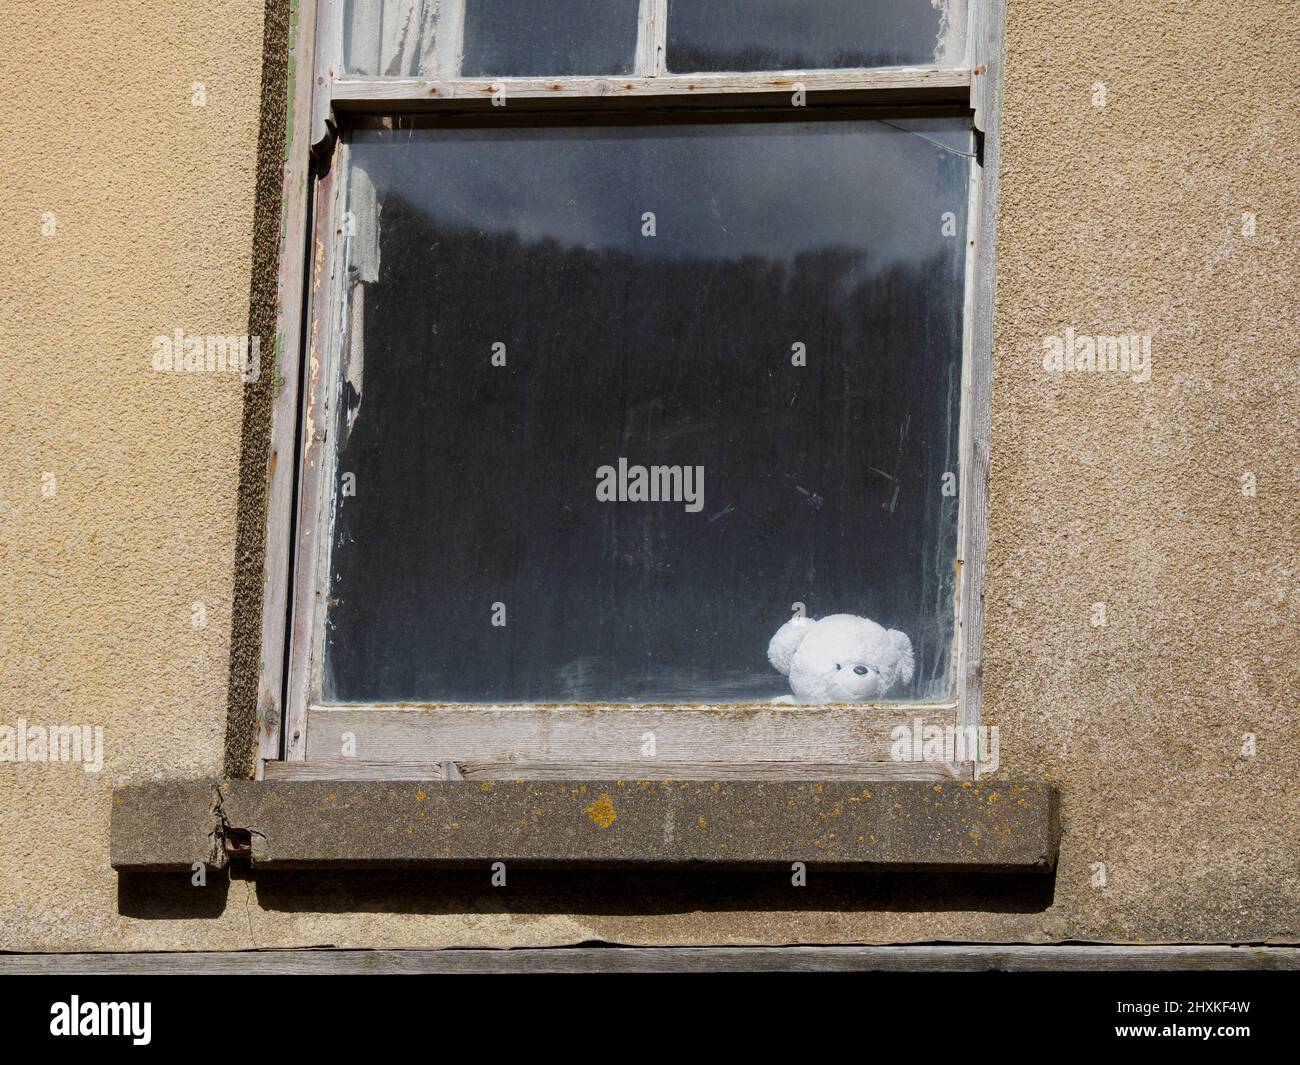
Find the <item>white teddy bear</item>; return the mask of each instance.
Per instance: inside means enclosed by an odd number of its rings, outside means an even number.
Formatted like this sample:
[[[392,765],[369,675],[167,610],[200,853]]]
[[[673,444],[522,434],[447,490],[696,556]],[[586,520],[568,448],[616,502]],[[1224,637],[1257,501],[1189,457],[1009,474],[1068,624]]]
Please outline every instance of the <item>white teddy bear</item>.
[[[912,644],[908,636],[899,630],[888,630],[868,618],[838,613],[816,621],[798,616],[785,623],[769,642],[768,659],[779,672],[788,676],[793,696],[782,696],[774,702],[803,704],[854,703],[880,698],[892,689],[909,684],[913,678],[914,664]]]

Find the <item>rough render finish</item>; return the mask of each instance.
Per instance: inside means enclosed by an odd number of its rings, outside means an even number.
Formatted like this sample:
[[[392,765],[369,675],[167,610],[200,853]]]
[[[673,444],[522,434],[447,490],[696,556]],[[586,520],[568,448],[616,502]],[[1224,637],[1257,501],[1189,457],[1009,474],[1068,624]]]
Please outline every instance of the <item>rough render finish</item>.
[[[7,14],[13,41],[0,122],[13,223],[0,233],[0,256],[23,267],[3,288],[0,536],[7,578],[0,587],[0,719],[103,723],[108,751],[98,778],[73,767],[0,764],[0,948],[29,950],[234,948],[331,944],[351,946],[538,945],[596,939],[630,943],[901,942],[923,940],[1300,941],[1300,751],[1296,710],[1295,463],[1300,140],[1292,75],[1300,30],[1273,4],[1252,0],[1167,9],[1139,0],[1074,5],[1015,0],[1008,6],[984,718],[1002,729],[1002,778],[1049,779],[1063,786],[1061,862],[1050,899],[924,881],[791,887],[783,874],[736,883],[523,879],[504,892],[486,881],[322,873],[146,886],[122,885],[108,866],[109,792],[117,783],[218,776],[225,765],[230,664],[256,659],[256,620],[242,607],[231,634],[244,394],[236,380],[160,376],[148,368],[151,337],[179,326],[193,332],[243,333],[250,314],[263,12],[257,0],[210,0],[162,10],[113,2],[74,9],[21,0]],[[1071,324],[1081,333],[1151,332],[1152,382],[1044,375],[1040,339]],[[40,237],[39,214],[57,212],[58,237]],[[207,82],[207,108],[189,106],[193,80]],[[43,471],[58,474],[58,497],[39,495]],[[1093,603],[1107,603],[1108,626],[1089,626]],[[207,628],[191,628],[193,602],[207,604]],[[1243,211],[1258,213],[1256,236],[1239,233]],[[1239,755],[1244,732],[1258,735],[1255,758]],[[1243,497],[1240,476],[1255,473],[1258,495]],[[1091,103],[1096,81],[1108,89],[1104,109]]]

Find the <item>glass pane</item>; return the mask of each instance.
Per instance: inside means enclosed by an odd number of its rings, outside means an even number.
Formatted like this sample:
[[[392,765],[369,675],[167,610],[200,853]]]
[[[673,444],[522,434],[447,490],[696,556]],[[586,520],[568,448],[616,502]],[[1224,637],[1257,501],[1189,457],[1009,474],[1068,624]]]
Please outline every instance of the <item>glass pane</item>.
[[[776,0],[668,0],[666,66],[673,72],[745,71],[875,67],[903,65],[961,66],[964,41],[966,0]]]
[[[498,0],[466,0],[465,35],[461,74],[466,77],[589,75],[629,74],[634,70],[640,0]]]
[[[721,125],[707,118],[480,121],[356,129],[350,157],[349,343],[344,358],[324,678],[326,701],[581,702],[752,702],[792,696],[792,683],[769,662],[769,642],[800,602],[809,617],[856,614],[907,635],[916,673],[876,698],[942,697],[948,695],[956,554],[958,442],[970,133],[964,120],[867,121],[839,111],[835,119],[791,115]]]
[[[438,0],[346,0],[343,11],[343,66],[349,74],[373,77],[436,77],[434,46],[440,7]]]

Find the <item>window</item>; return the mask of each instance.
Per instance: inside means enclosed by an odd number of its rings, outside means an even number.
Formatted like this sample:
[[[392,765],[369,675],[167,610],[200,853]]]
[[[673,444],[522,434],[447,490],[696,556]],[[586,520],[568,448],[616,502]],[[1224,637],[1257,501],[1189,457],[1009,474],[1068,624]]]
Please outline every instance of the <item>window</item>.
[[[662,776],[721,775],[951,778],[970,774],[969,758],[898,759],[896,729],[978,723],[977,648],[987,350],[987,204],[980,53],[989,37],[991,5],[962,3],[735,0],[462,0],[319,4],[313,138],[318,137],[296,492],[282,602],[291,598],[281,751],[263,750],[278,775]],[[833,632],[813,623],[838,614],[870,619]]]
[[[668,0],[667,69],[676,72],[717,71],[767,71],[956,64],[964,46],[965,30],[961,2],[936,3],[931,0],[800,0]]]

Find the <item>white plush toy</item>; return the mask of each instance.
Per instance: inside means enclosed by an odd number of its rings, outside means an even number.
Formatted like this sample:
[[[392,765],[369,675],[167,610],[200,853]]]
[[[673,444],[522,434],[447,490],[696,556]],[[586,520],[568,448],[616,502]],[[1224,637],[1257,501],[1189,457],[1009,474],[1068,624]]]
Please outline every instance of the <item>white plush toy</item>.
[[[780,673],[788,675],[793,697],[782,697],[776,702],[805,704],[852,703],[881,698],[893,689],[911,683],[914,669],[913,650],[909,637],[899,630],[888,630],[868,618],[837,613],[816,621],[798,616],[785,623],[769,642],[768,659]]]

